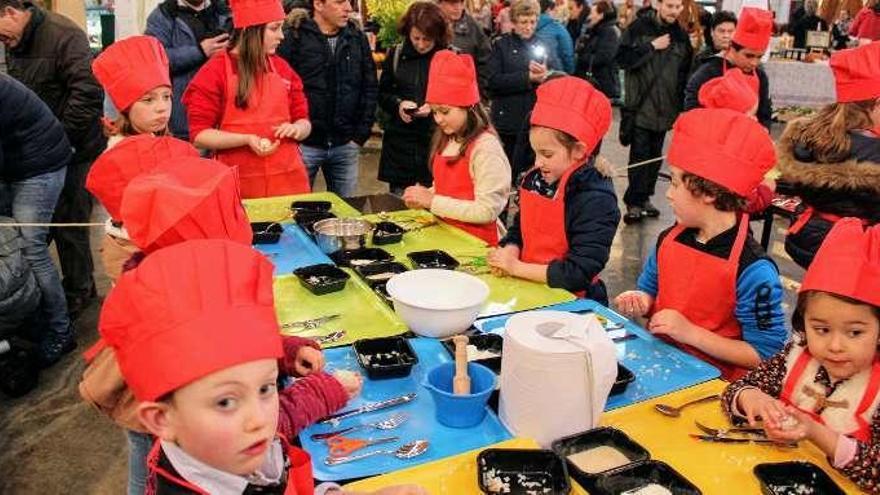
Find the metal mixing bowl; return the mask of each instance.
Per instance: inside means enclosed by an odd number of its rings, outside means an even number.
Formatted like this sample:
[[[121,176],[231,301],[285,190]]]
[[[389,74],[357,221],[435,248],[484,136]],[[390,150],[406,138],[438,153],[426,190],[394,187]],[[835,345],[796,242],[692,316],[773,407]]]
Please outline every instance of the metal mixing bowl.
[[[355,249],[364,247],[367,241],[367,237],[371,232],[373,227],[371,223],[365,220],[349,218],[330,218],[316,222],[313,227],[316,243],[323,252],[329,254],[341,249]]]

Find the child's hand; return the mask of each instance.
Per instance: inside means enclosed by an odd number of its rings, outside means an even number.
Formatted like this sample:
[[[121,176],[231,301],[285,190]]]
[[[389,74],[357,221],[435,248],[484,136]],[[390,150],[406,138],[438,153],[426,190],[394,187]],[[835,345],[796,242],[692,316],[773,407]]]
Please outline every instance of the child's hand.
[[[647,314],[653,304],[653,298],[648,294],[642,291],[635,290],[626,291],[618,295],[615,299],[615,305],[620,312],[629,317],[640,317]]]
[[[405,190],[402,198],[408,208],[419,208],[430,209],[434,196],[434,194],[427,188],[419,184],[405,188]]]
[[[683,315],[679,311],[671,309],[664,309],[654,314],[648,322],[648,329],[651,333],[659,335],[665,335],[680,343],[692,345],[697,333],[695,326]]]
[[[319,372],[323,370],[325,363],[325,359],[322,351],[306,345],[300,348],[294,358],[293,369],[296,374],[303,377],[315,372]]]
[[[515,267],[519,260],[520,250],[518,246],[509,244],[502,248],[494,249],[489,251],[487,257],[487,262],[494,271],[499,271],[505,274],[512,275]]]
[[[753,388],[748,388],[740,391],[737,401],[740,410],[745,414],[750,426],[755,427],[759,426],[759,421],[763,421],[765,430],[769,428],[779,429],[784,418],[787,414],[784,403],[760,390]]]
[[[280,141],[278,140],[273,141],[256,135],[249,135],[247,139],[247,144],[256,155],[262,157],[270,155],[275,152],[280,145]]]
[[[802,412],[791,406],[784,406],[784,415],[781,422],[769,424],[765,421],[764,428],[768,438],[781,443],[792,442],[796,442],[807,438],[812,419]]]
[[[361,391],[363,383],[363,378],[359,373],[345,370],[337,370],[332,375],[341,383],[347,394],[349,399],[350,400],[359,395]]]

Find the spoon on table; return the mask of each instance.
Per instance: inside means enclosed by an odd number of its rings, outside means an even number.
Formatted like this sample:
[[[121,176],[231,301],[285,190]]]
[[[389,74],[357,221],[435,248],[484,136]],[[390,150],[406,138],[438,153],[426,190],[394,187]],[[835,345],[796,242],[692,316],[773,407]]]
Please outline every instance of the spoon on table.
[[[395,429],[404,423],[410,418],[406,413],[397,413],[387,419],[368,424],[363,424],[350,427],[340,430],[326,433],[312,434],[310,438],[315,441],[322,440],[354,431],[366,428],[375,428],[381,430],[388,430]]]
[[[422,454],[428,450],[429,444],[428,440],[417,440],[404,444],[395,450],[378,450],[352,456],[340,457],[329,456],[325,458],[324,463],[331,466],[358,460],[377,455],[393,455],[398,458],[404,460],[413,458]]]
[[[665,404],[658,403],[654,405],[656,411],[664,415],[671,417],[679,417],[682,410],[688,407],[699,403],[708,402],[720,399],[720,395],[716,394],[696,399],[677,406],[678,407]]]

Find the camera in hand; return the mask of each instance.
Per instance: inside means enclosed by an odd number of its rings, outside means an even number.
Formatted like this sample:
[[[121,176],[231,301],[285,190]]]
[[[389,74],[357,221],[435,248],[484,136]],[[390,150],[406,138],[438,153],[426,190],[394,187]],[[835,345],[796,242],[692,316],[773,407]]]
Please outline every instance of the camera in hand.
[[[546,64],[547,58],[547,54],[546,49],[543,45],[537,44],[531,48],[531,59],[536,62],[540,64]]]
[[[407,107],[409,108],[404,108],[403,110],[405,114],[412,116],[418,111],[418,107]]]

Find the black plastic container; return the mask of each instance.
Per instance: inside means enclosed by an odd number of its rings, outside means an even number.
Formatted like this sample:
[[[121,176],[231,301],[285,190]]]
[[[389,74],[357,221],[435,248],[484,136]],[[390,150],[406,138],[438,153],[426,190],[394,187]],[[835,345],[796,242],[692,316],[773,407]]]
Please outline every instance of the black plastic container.
[[[357,341],[352,345],[358,361],[370,379],[381,379],[405,377],[409,375],[413,366],[418,362],[418,358],[407,339],[402,337],[390,337],[386,338],[363,339]]]
[[[309,234],[314,235],[313,227],[316,222],[329,218],[336,218],[336,215],[330,212],[316,211],[298,211],[294,217],[295,222]]]
[[[283,226],[276,222],[252,222],[251,226],[253,234],[252,244],[273,244],[279,242],[283,230]]]
[[[617,376],[613,386],[611,387],[610,395],[616,395],[624,392],[630,383],[632,383],[636,378],[633,372],[618,362],[617,369]]]
[[[400,226],[392,222],[382,221],[374,225],[372,242],[376,245],[386,245],[401,242],[405,230]]]
[[[387,293],[387,288],[385,284],[381,284],[373,287],[374,293],[383,301],[388,305],[393,307],[393,303],[388,292]]]
[[[429,250],[425,251],[410,252],[407,255],[412,262],[415,268],[420,269],[440,269],[455,270],[460,264],[456,259],[444,251],[440,250]]]
[[[843,490],[820,468],[812,463],[800,461],[790,461],[792,462],[769,463],[759,464],[753,468],[753,472],[760,481],[762,493],[766,495],[806,495],[810,494],[823,495],[844,495]]]
[[[486,494],[504,493],[514,495],[524,495],[532,493],[562,495],[570,493],[571,489],[565,462],[550,450],[504,449],[489,448],[482,451],[477,458],[477,478],[481,491]]]
[[[572,455],[597,447],[604,446],[612,447],[628,458],[630,463],[649,459],[650,455],[646,449],[634,441],[622,431],[611,427],[601,427],[561,438],[553,442],[551,447],[554,452],[566,461],[570,473],[573,478],[591,493],[593,488],[601,477],[612,470],[599,473],[590,473],[583,471],[567,458]]]
[[[386,278],[374,278],[377,277],[383,277],[387,274],[396,274],[408,271],[407,267],[401,263],[393,261],[379,261],[370,264],[354,267],[355,272],[358,273],[371,288],[385,285],[390,277]]]
[[[468,345],[473,345],[480,351],[488,351],[499,355],[498,356],[489,358],[472,360],[472,362],[481,364],[491,369],[495,372],[500,374],[501,366],[503,340],[502,336],[494,334],[479,334],[470,336]],[[442,343],[451,356],[455,356],[455,343],[451,339],[442,341]]]
[[[319,295],[340,291],[345,287],[350,275],[332,264],[318,264],[308,266],[295,270],[294,273],[299,279],[301,284],[314,294]]]
[[[359,249],[341,250],[335,252],[330,255],[331,259],[339,266],[345,266],[354,268],[366,266],[378,262],[384,262],[393,260],[393,256],[386,251],[380,248],[357,248]]]
[[[291,209],[297,212],[329,212],[332,207],[332,203],[329,201],[315,201],[301,200],[291,202]]]
[[[627,491],[634,490],[652,484],[656,484],[662,486],[676,495],[702,495],[701,491],[688,480],[666,463],[654,460],[648,460],[627,465],[607,472],[599,478],[594,489],[589,489],[590,495],[617,495]]]

